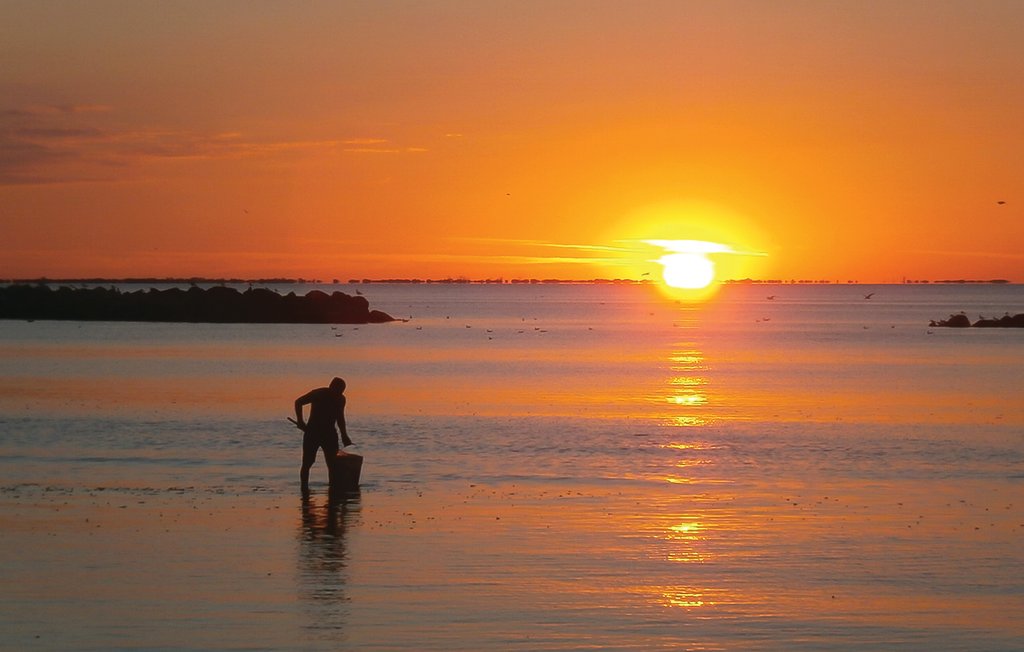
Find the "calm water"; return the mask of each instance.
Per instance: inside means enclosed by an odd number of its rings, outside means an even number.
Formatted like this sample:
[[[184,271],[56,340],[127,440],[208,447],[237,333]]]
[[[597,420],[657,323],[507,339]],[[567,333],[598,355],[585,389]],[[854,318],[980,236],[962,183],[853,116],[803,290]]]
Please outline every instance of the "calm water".
[[[0,624],[7,649],[369,649],[1024,650],[1024,336],[1019,330],[929,329],[927,322],[963,310],[972,318],[1024,311],[1023,286],[728,286],[707,305],[683,305],[640,286],[370,286],[358,286],[374,307],[409,321],[375,326],[0,322],[0,549],[5,589],[0,596]],[[297,492],[299,433],[286,422],[294,397],[338,374],[349,380],[349,430],[365,460],[362,494],[335,504],[326,500],[322,463],[313,468],[314,495],[304,502]]]

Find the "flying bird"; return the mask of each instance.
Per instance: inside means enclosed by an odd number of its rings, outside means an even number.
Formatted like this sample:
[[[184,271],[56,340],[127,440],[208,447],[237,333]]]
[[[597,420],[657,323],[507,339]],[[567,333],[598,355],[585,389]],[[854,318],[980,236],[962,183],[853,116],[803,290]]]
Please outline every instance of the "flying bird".
[[[875,293],[874,292],[864,295],[864,299],[871,299],[874,295]]]
[[[1002,200],[996,201],[997,205],[1005,205],[1006,203],[1006,201]]]

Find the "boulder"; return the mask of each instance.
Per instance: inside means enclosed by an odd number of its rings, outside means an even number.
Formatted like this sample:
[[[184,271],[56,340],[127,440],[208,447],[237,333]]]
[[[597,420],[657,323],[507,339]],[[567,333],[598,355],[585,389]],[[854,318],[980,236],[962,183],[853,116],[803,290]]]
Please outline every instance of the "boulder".
[[[929,324],[934,327],[945,327],[962,328],[971,326],[970,319],[963,313],[952,315],[947,320],[933,321]]]
[[[118,290],[103,288],[81,289],[62,287],[52,291],[47,285],[14,284],[0,288],[0,319],[29,319],[228,323],[334,323],[357,324],[380,323],[395,321],[391,316],[377,310],[370,311],[366,298],[334,292],[330,295],[315,289],[303,297],[293,293],[283,296],[266,289],[250,289],[243,293],[225,286],[217,286],[205,290],[195,285],[187,289],[145,290],[123,293]]]
[[[981,318],[972,324],[964,312],[959,314],[951,315],[948,319],[930,322],[930,326],[935,327],[944,327],[963,328],[967,327],[988,328],[1024,328],[1024,313],[1018,314],[1012,316],[1007,314],[999,318]]]

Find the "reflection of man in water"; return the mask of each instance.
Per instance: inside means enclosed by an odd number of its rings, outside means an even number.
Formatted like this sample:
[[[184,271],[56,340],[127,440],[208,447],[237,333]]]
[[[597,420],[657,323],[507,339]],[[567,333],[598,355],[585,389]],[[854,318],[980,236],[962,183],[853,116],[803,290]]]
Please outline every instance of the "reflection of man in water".
[[[309,622],[306,626],[315,636],[322,636],[327,632],[343,633],[348,629],[349,611],[346,607],[349,578],[346,568],[349,561],[349,552],[347,548],[347,530],[360,523],[360,503],[357,495],[349,495],[341,498],[327,497],[325,502],[316,501],[304,492],[301,504],[301,518],[298,533],[297,566],[300,583],[297,594],[303,611],[307,614]]]
[[[346,385],[343,379],[334,377],[328,387],[317,388],[295,400],[296,426],[304,432],[302,464],[300,474],[302,490],[308,490],[309,471],[316,459],[317,450],[322,448],[325,456],[325,462],[329,464],[331,459],[339,452],[338,431],[335,426],[340,430],[342,443],[346,446],[353,444],[347,433],[344,414],[346,400],[344,393]],[[310,405],[310,417],[307,423],[303,416],[303,405]]]

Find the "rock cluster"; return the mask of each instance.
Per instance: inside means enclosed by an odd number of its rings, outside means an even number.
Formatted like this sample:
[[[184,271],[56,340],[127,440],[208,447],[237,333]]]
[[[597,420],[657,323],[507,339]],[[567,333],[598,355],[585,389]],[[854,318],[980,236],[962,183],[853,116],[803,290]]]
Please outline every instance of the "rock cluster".
[[[300,297],[293,292],[282,295],[267,289],[249,289],[244,292],[221,286],[205,289],[195,286],[185,289],[176,288],[161,290],[153,289],[123,292],[113,288],[73,288],[64,286],[54,290],[45,285],[15,284],[0,288],[0,319],[40,319],[63,320],[240,323],[320,323],[353,324],[380,323],[394,321],[392,317],[378,310],[370,310],[366,297],[350,295],[336,291],[329,295],[316,289]]]
[[[976,322],[972,323],[968,317],[963,313],[951,315],[948,319],[929,322],[931,327],[951,327],[955,328],[978,327],[1005,327],[1024,328],[1024,314],[1017,314],[1012,316],[1008,314],[1002,317],[990,319],[981,317]]]

